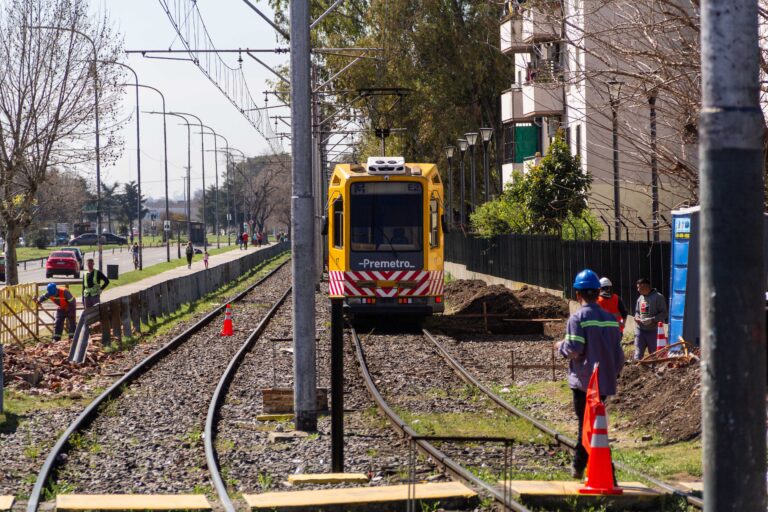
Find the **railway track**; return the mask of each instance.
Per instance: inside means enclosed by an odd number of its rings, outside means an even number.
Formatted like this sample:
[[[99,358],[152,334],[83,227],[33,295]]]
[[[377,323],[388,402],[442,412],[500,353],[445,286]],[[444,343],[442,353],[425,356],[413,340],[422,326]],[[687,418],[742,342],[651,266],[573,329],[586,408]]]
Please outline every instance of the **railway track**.
[[[57,491],[98,493],[199,492],[212,481],[224,504],[232,505],[221,482],[214,442],[216,433],[216,417],[234,369],[290,292],[285,283],[289,282],[290,268],[283,263],[233,298],[229,303],[238,304],[234,315],[236,326],[234,337],[219,337],[219,322],[226,305],[216,308],[135,366],[87,406],[58,439],[39,472],[28,502],[27,512],[36,512],[47,486],[49,496]],[[259,322],[253,331],[248,327]]]
[[[424,435],[419,433],[398,415],[394,407],[386,401],[375,382],[390,382],[384,371],[375,377],[370,371],[363,343],[355,330],[351,330],[360,368],[367,387],[376,404],[396,429],[418,446],[419,450],[431,457],[456,478],[486,492],[496,501],[511,510],[526,510],[525,506],[513,500],[505,486],[488,483],[488,478],[482,479],[457,461],[466,457],[467,450],[456,449],[454,445],[458,442],[498,443],[509,444],[510,440],[505,441],[506,437],[482,436],[454,436]],[[455,374],[468,386],[479,390],[483,398],[517,419],[527,424],[553,440],[562,448],[573,452],[576,442],[511,405],[494,393],[465,368],[453,357],[436,337],[425,330],[421,332],[423,339],[448,365]],[[703,509],[703,501],[698,497],[623,464],[616,462],[617,467],[646,481],[657,488],[673,494],[685,500],[689,505]],[[417,371],[426,372],[428,378],[445,379],[445,376],[423,368],[427,363],[419,361],[410,363],[422,367]],[[393,394],[414,392],[408,389],[408,383],[394,386]],[[482,452],[489,462],[499,459],[498,454],[489,449]],[[402,408],[408,408],[413,405],[396,398]],[[448,390],[449,400],[461,401],[461,397],[451,396],[452,392]],[[508,453],[504,452],[504,475],[506,471]],[[402,379],[408,382],[409,376],[404,370]],[[401,337],[401,342],[412,343],[410,339]],[[434,443],[448,443],[438,448]],[[374,339],[370,346],[374,346],[379,340]],[[418,409],[421,405],[417,404],[413,407]]]
[[[527,422],[540,431],[555,439],[559,445],[572,452],[575,450],[576,444],[574,440],[551,428],[520,410],[516,408],[497,395],[489,388],[482,383],[473,375],[454,357],[448,351],[438,339],[426,330],[423,330],[423,334],[435,347],[443,358],[463,381],[481,390],[483,394],[507,412]],[[703,500],[687,491],[678,488],[628,466],[616,460],[615,466],[624,471],[631,473],[640,478],[663,490],[686,500],[687,504],[703,510]]]

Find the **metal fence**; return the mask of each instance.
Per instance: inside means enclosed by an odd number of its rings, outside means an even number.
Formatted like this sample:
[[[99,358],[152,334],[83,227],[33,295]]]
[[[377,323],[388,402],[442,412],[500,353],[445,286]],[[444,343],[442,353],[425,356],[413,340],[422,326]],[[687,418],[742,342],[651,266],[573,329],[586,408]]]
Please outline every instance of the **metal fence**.
[[[642,277],[650,278],[653,287],[669,298],[669,280],[671,245],[667,242],[621,241],[569,241],[550,236],[528,235],[501,235],[488,240],[457,232],[445,234],[445,261],[466,265],[467,270],[506,279],[563,291],[566,297],[573,298],[572,281],[576,273],[585,268],[590,268],[600,275],[609,277],[627,307],[632,311],[637,297],[635,282]]]

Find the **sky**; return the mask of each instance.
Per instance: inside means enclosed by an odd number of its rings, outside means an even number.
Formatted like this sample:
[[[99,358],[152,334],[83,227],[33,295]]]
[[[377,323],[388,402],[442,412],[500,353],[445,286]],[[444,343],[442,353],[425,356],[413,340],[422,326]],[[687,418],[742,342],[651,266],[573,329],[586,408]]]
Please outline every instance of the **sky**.
[[[228,139],[229,143],[249,156],[266,153],[268,147],[264,139],[243,116],[192,62],[152,59],[130,53],[123,61],[135,69],[140,82],[161,90],[165,96],[167,110],[192,113],[200,117],[203,123]],[[113,25],[123,38],[125,50],[183,48],[159,0],[91,0],[91,9],[95,14],[107,13]],[[274,30],[241,0],[197,0],[197,4],[215,46],[219,49],[258,48],[273,48],[286,45],[277,40]],[[160,111],[162,105],[158,93],[140,88],[141,124],[141,159],[142,193],[149,198],[164,198],[164,182],[162,116],[146,114],[142,111]],[[187,128],[180,119],[167,116],[169,175],[169,197],[183,199],[183,182],[187,158]],[[135,121],[132,117],[121,130],[124,143],[123,155],[116,163],[102,168],[102,180],[107,183],[137,180],[136,129]],[[266,80],[275,77],[256,62],[244,56],[243,69],[253,96],[261,107],[264,103],[264,91],[269,88]],[[202,189],[200,132],[193,127],[191,149],[192,191]],[[127,86],[120,120],[135,112],[135,89]],[[288,54],[263,53],[258,56],[272,67],[288,63]],[[214,152],[205,153],[206,188],[214,183]],[[266,1],[251,1],[270,16],[272,12]],[[205,137],[205,150],[213,149],[214,136]],[[219,170],[220,180],[225,170],[223,154],[219,154]],[[232,65],[236,65],[237,54],[221,55]],[[274,114],[289,115],[287,109],[269,111]]]

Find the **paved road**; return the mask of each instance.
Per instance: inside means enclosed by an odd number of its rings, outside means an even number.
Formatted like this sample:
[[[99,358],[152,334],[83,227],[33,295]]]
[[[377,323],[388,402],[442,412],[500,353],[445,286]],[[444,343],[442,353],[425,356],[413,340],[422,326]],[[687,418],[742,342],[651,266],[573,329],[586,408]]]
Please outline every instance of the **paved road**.
[[[134,270],[131,254],[125,245],[121,253],[120,249],[115,249],[114,254],[112,249],[104,250],[103,255],[103,271],[106,275],[106,265],[111,264],[118,264],[120,274]],[[45,277],[45,271],[44,262],[42,268],[38,262],[37,262],[27,263],[27,270],[23,270],[23,266],[19,268],[19,282],[21,283],[54,281],[58,279],[71,279],[70,277],[60,276],[56,276],[50,280]],[[166,252],[165,247],[155,247],[143,249],[143,267],[145,268],[166,261]],[[177,250],[176,245],[171,245],[171,260],[177,259]],[[85,258],[94,257],[97,261],[97,256],[92,252],[85,253]],[[182,257],[184,257],[184,246],[181,250]],[[98,267],[98,261],[96,263]]]

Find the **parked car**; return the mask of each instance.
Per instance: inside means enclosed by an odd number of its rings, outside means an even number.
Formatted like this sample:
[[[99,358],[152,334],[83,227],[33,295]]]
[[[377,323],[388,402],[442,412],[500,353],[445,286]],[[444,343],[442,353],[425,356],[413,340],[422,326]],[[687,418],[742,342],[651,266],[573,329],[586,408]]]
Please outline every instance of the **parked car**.
[[[97,233],[89,232],[80,235],[76,237],[69,242],[69,245],[75,246],[97,245],[98,241],[96,234]],[[105,243],[105,238],[102,234],[101,238],[102,244]]]
[[[79,278],[80,274],[80,267],[76,255],[70,251],[54,251],[49,256],[46,263],[46,278],[50,278],[56,275],[70,275],[74,278]]]
[[[5,256],[3,255],[1,256],[0,257],[0,281],[6,282],[5,260]]]
[[[128,243],[128,240],[124,237],[119,236],[109,232],[104,232],[101,236],[105,239],[105,243],[123,245]]]
[[[55,241],[55,245],[59,246],[62,245],[67,245],[69,240],[69,236],[65,233],[60,233],[56,235]]]
[[[62,247],[59,251],[70,251],[74,253],[79,264],[81,269],[85,269],[84,260],[84,255],[82,251],[77,247]]]

